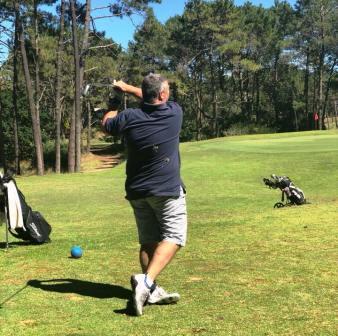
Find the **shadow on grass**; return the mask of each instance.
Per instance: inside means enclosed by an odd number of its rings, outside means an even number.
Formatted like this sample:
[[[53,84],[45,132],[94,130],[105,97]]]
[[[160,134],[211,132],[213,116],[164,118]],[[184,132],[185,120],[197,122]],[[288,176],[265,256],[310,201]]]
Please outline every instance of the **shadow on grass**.
[[[108,298],[131,299],[132,291],[123,287],[115,285],[99,283],[92,282],[75,279],[51,279],[49,280],[31,280],[27,282],[27,285],[47,291],[63,293],[73,293],[78,294],[84,296],[88,296],[103,299]]]
[[[35,245],[29,242],[23,241],[19,241],[17,242],[9,242],[8,246],[9,248],[17,246],[22,246]],[[0,249],[6,249],[6,242],[0,242]]]
[[[8,245],[8,249],[20,246],[34,246],[38,247],[44,244],[47,244],[51,242],[52,241],[47,241],[43,243],[36,243],[28,241],[17,241],[13,242],[9,242]],[[0,242],[0,250],[2,249],[7,250],[7,247],[6,242]]]
[[[27,282],[27,286],[29,286],[47,291],[62,293],[71,293],[78,294],[84,296],[88,296],[101,299],[116,298],[128,300],[126,308],[121,310],[116,310],[113,312],[120,314],[124,314],[134,316],[134,314],[131,303],[132,297],[132,291],[121,286],[80,280],[76,279],[61,279],[39,280],[34,279]]]

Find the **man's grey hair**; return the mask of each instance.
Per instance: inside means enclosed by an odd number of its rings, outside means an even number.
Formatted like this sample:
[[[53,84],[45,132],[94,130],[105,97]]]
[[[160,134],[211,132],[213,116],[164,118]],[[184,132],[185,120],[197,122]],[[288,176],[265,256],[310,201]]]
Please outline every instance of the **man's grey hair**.
[[[167,79],[161,76],[160,74],[151,73],[144,77],[142,84],[142,90],[143,100],[144,102],[152,104],[158,97],[160,93],[160,92],[164,90],[166,85]]]

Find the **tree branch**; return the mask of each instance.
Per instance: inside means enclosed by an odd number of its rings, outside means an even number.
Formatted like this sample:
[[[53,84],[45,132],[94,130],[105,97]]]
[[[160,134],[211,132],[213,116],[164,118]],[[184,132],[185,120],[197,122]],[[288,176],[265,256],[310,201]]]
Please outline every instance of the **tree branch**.
[[[5,31],[13,33],[13,32],[14,31],[9,28],[1,24],[0,25],[0,29],[1,27],[2,31]]]
[[[115,17],[120,17],[124,14],[120,13],[122,14],[114,14],[101,16],[97,17],[93,17],[92,20],[96,20],[101,19]]]
[[[91,9],[91,12],[98,10],[107,9],[107,8],[111,8],[111,5],[107,5],[109,6],[99,7]]]
[[[1,40],[0,39],[0,44],[1,44],[6,47],[9,48],[10,48],[10,45],[5,42]]]
[[[46,87],[45,85],[42,91],[39,99],[38,100],[39,103],[42,99],[44,94],[44,92],[46,88]]]
[[[96,69],[100,67],[97,66],[95,67],[93,67],[89,69],[84,71],[84,72],[88,72]]]
[[[92,17],[92,20],[96,20],[101,19],[115,17],[124,17],[122,16],[127,15],[132,21],[131,16],[132,14],[144,16],[144,12],[137,10],[133,11],[127,10],[120,13],[116,14],[105,15],[96,17]],[[105,8],[104,6],[103,8]],[[107,6],[106,8],[108,8]]]
[[[117,43],[111,43],[111,44],[99,46],[95,46],[87,48],[90,50],[93,49],[105,48],[108,47],[115,45],[117,45]]]

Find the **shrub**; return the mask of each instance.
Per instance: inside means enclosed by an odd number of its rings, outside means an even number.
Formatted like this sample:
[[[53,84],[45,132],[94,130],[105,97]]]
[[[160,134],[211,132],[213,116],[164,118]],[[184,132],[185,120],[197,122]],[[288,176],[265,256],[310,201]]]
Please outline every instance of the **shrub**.
[[[236,123],[232,125],[224,132],[225,137],[226,136],[244,135],[249,134],[259,134],[276,133],[276,129],[269,127],[265,125],[253,124]]]

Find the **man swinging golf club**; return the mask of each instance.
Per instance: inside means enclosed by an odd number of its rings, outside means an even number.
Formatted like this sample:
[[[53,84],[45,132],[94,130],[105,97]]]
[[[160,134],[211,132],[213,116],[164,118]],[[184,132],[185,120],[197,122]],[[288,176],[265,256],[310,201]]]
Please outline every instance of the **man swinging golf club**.
[[[126,168],[126,197],[129,201],[133,209],[137,225],[140,245],[140,261],[142,273],[131,276],[131,284],[133,291],[133,302],[136,315],[142,315],[143,307],[146,303],[153,304],[162,304],[178,302],[180,296],[176,293],[168,293],[162,288],[155,284],[155,280],[162,270],[168,265],[179,249],[185,245],[187,232],[187,217],[185,191],[180,176],[179,135],[182,123],[182,109],[177,103],[169,101],[169,85],[167,80],[158,74],[151,73],[143,79],[142,88],[137,88],[122,81],[114,82],[115,88],[143,99],[140,108],[129,108],[118,114],[114,112],[108,112],[101,122],[106,132],[112,135],[123,134],[128,148],[128,156]]]

